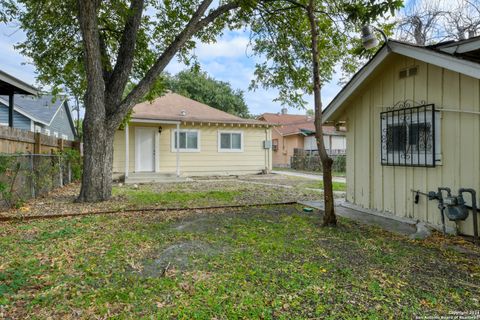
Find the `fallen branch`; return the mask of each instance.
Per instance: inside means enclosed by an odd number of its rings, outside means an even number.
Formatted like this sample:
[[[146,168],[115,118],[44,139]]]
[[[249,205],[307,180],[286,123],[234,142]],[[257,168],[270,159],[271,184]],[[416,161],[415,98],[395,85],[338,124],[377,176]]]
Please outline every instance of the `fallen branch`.
[[[206,207],[193,207],[187,208],[183,207],[163,208],[148,208],[126,209],[122,209],[102,211],[95,211],[78,213],[56,214],[43,215],[29,216],[22,216],[18,217],[14,216],[0,216],[0,222],[17,221],[37,220],[46,219],[50,219],[70,217],[77,217],[93,215],[103,215],[119,213],[138,212],[153,212],[158,213],[176,211],[204,210],[217,209],[240,208],[256,207],[269,206],[292,205],[298,203],[295,201],[290,201],[288,202],[262,203],[253,204],[235,205],[214,206]]]

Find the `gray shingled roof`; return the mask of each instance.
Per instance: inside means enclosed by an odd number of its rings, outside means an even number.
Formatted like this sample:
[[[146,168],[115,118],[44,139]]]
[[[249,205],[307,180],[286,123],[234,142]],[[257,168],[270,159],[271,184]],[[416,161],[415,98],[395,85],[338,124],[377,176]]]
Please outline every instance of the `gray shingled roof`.
[[[38,121],[43,122],[48,125],[52,120],[54,116],[62,105],[65,100],[65,96],[59,96],[55,98],[51,95],[34,96],[20,95],[15,95],[14,99],[15,109],[16,109],[27,115],[30,115],[33,119]]]

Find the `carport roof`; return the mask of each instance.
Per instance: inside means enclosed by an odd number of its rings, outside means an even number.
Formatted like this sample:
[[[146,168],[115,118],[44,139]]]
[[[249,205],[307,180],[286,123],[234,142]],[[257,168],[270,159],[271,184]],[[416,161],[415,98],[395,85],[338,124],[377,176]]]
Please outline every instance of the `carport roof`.
[[[34,95],[38,95],[38,90],[32,86],[5,72],[0,69],[0,95],[19,94]]]

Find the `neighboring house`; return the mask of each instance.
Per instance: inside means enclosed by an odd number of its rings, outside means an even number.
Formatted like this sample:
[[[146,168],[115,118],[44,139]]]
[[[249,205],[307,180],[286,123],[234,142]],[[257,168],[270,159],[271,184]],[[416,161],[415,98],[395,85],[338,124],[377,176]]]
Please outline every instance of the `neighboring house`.
[[[74,140],[76,135],[75,128],[66,97],[59,97],[55,98],[51,95],[31,96],[15,95],[14,100],[14,108],[13,127],[16,128],[36,132],[40,132],[46,135],[53,136],[67,140]],[[8,97],[0,96],[0,125],[8,126]]]
[[[318,150],[315,135],[315,131],[314,118],[310,116],[302,115],[287,114],[287,110],[284,108],[281,113],[264,113],[257,119],[276,124],[272,131],[273,159],[273,166],[278,167],[289,167],[295,149],[301,149],[307,151],[314,152]],[[346,140],[344,131],[337,131],[334,126],[323,126],[323,136],[326,149],[330,155],[334,155],[345,154],[346,148]]]
[[[430,201],[420,193],[416,202],[416,192],[437,191],[437,187],[450,187],[455,195],[460,187],[473,188],[480,192],[480,37],[471,39],[428,46],[418,46],[391,40],[379,50],[373,58],[354,76],[326,108],[323,116],[326,123],[347,122],[347,201],[357,207],[361,207],[426,222],[438,228],[441,224],[441,216],[436,201]],[[473,230],[472,212],[467,220],[458,223],[458,228],[461,233],[472,235]],[[452,231],[456,224],[448,221],[447,226]],[[467,204],[471,204],[470,196],[466,195]]]
[[[174,93],[167,94],[150,102],[139,103],[134,107],[131,119],[125,129],[116,131],[114,143],[114,178],[127,176],[126,181],[137,181],[141,177],[148,176],[144,180],[152,181],[156,177],[173,176],[236,175],[269,172],[271,168],[271,125],[266,122],[250,119],[243,119]]]

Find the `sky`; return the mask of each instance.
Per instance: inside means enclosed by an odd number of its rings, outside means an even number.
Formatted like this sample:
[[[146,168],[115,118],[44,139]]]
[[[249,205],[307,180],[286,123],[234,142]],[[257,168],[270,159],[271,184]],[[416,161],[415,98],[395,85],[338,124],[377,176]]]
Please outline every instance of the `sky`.
[[[223,35],[217,39],[217,43],[207,44],[198,44],[195,53],[198,57],[202,69],[215,79],[231,83],[232,88],[243,90],[245,99],[251,114],[257,115],[267,112],[278,113],[282,107],[278,102],[273,101],[277,95],[277,91],[272,89],[264,90],[249,91],[248,87],[254,76],[255,59],[249,55],[248,44],[249,35],[247,31],[225,31]],[[0,69],[30,84],[35,84],[36,71],[32,63],[14,49],[14,45],[22,41],[25,37],[24,33],[15,26],[0,24]],[[341,75],[339,74],[334,76],[331,82],[323,87],[322,98],[325,107],[341,89],[337,84]],[[165,70],[174,74],[186,68],[186,66],[173,59]],[[305,114],[305,110],[288,108],[288,112],[294,114]],[[313,98],[306,95],[307,100],[313,109]]]

